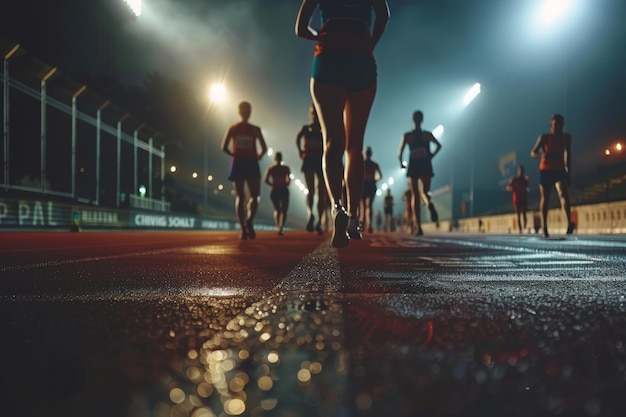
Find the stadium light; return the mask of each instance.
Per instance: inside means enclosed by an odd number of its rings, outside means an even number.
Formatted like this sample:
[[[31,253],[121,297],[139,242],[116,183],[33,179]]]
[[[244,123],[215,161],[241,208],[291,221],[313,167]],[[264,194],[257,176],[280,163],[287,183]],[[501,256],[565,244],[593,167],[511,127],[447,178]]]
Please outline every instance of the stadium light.
[[[472,102],[480,93],[481,91],[481,87],[480,83],[475,83],[466,94],[463,99],[463,105],[466,106]]]
[[[212,102],[216,103],[220,103],[224,101],[226,97],[226,88],[224,84],[220,83],[217,83],[210,86],[209,91],[209,98]]]
[[[142,1],[140,0],[124,0],[124,1],[128,6],[131,10],[135,17],[139,17],[141,15],[142,11]]]
[[[558,18],[564,14],[567,9],[569,9],[570,4],[570,0],[546,0],[546,2],[542,5],[541,14],[542,19],[544,24],[549,24],[553,22]]]
[[[444,127],[440,124],[434,128],[432,132],[433,136],[435,136],[435,138],[440,139],[441,136],[444,132]]]

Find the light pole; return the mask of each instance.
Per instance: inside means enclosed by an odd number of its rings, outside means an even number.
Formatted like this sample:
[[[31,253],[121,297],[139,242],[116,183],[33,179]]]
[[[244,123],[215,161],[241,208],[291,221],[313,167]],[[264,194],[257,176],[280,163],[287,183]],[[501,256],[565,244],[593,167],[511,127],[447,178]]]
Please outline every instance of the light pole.
[[[209,120],[214,105],[221,103],[226,99],[226,89],[224,83],[216,83],[211,85],[208,92],[209,98],[209,105],[207,113],[207,120]],[[208,184],[210,180],[209,178],[208,165],[209,143],[209,139],[208,137],[204,139],[205,146],[204,155],[204,175],[202,179],[203,184],[204,198],[203,206],[205,217],[208,212]]]
[[[470,163],[470,180],[469,203],[469,216],[473,218],[474,212],[474,158],[475,146],[471,146]],[[465,95],[463,99],[463,104],[465,108],[479,95],[481,91],[481,87],[480,83],[475,83],[468,91]]]
[[[610,146],[605,149],[604,153],[607,158],[611,158],[616,159],[624,150],[624,146],[621,141],[617,141]],[[605,179],[606,201],[610,203],[610,190],[612,181],[611,180],[611,174],[610,165],[605,165],[604,172]]]

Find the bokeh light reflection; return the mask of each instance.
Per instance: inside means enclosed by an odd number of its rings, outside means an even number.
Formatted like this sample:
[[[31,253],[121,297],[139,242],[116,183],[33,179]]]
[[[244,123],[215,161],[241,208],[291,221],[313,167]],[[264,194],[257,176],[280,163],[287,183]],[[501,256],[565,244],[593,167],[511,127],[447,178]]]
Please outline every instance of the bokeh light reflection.
[[[168,350],[183,343],[182,357],[170,363],[172,373],[167,383],[171,407],[167,415],[193,417],[238,415],[265,416],[268,411],[280,413],[281,409],[277,394],[284,395],[289,392],[286,398],[298,398],[301,404],[319,414],[327,407],[334,407],[338,397],[335,389],[325,385],[337,380],[337,369],[343,369],[341,355],[336,354],[343,346],[342,304],[327,301],[299,299],[295,307],[286,301],[288,297],[281,295],[274,299],[267,299],[251,305],[225,308],[223,316],[211,312],[211,318],[202,316],[201,309],[191,309],[198,330],[193,337],[191,328],[166,330]],[[329,375],[323,374],[328,363]],[[220,302],[228,304],[227,299],[221,297]]]

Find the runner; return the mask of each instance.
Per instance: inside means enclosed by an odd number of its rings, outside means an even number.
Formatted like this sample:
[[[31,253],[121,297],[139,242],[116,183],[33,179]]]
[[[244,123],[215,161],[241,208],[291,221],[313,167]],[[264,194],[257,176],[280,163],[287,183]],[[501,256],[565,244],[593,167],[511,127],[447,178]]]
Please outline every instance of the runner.
[[[383,34],[389,19],[389,9],[386,0],[368,0],[326,1],[302,0],[295,24],[296,35],[305,39],[316,41],[314,52],[310,84],[311,95],[319,117],[325,144],[323,169],[327,188],[333,209],[333,231],[330,244],[336,248],[347,247],[350,239],[361,239],[358,216],[363,184],[363,144],[365,131],[377,87],[377,64],[374,54],[374,49]],[[316,9],[318,9],[321,22],[319,33],[309,25]],[[347,192],[345,202],[341,195],[344,179]],[[343,158],[346,153],[346,163],[344,171]]]
[[[372,233],[373,231],[372,223],[373,217],[373,202],[376,196],[377,188],[377,181],[382,180],[382,172],[378,164],[371,159],[372,153],[372,149],[368,146],[365,151],[364,168],[364,179],[360,213],[362,229]]]
[[[296,137],[296,143],[302,162],[301,170],[304,174],[306,186],[309,192],[306,196],[306,200],[308,219],[306,230],[310,232],[317,231],[318,235],[323,235],[323,230],[321,224],[327,202],[325,197],[326,191],[322,170],[323,142],[321,128],[314,104],[309,107],[310,123],[302,126]],[[317,223],[314,227],[315,218],[313,211],[314,199],[317,194]]]
[[[287,165],[283,164],[282,152],[276,152],[274,159],[275,164],[267,168],[264,178],[264,182],[271,186],[270,198],[274,207],[274,219],[280,236],[284,235],[284,227],[287,215],[289,204],[289,191],[288,187],[291,181],[290,177],[291,173],[290,169]]]
[[[438,223],[438,214],[431,200],[430,190],[432,177],[434,176],[432,164],[432,159],[441,149],[441,145],[431,132],[420,129],[423,121],[423,113],[416,110],[413,114],[414,129],[408,132],[403,135],[400,147],[398,154],[401,167],[406,170],[406,175],[409,179],[409,186],[411,193],[412,222],[416,231],[418,236],[423,235],[423,231],[421,227],[420,202],[422,201],[428,206],[432,221]],[[403,160],[403,153],[405,146],[408,146],[410,153],[409,163],[407,168]],[[431,152],[430,145],[432,142],[435,146],[435,151]]]
[[[239,114],[242,120],[228,128],[220,149],[231,157],[228,180],[233,181],[236,195],[235,204],[236,215],[241,229],[240,240],[255,239],[256,235],[253,223],[257,210],[261,176],[260,172],[259,161],[267,151],[266,143],[259,127],[248,123],[251,113],[251,106],[249,102],[244,101],[239,104]],[[246,196],[245,189],[246,185],[249,192],[249,197],[246,204]],[[257,145],[261,148],[259,153]]]
[[[393,213],[394,199],[389,188],[387,191],[383,203],[383,210],[385,218],[385,232],[391,232],[392,230]]]
[[[519,165],[517,171],[517,176],[511,179],[506,188],[507,190],[512,192],[512,201],[515,213],[516,213],[518,227],[520,235],[526,229],[527,223],[528,192],[529,182],[529,177],[525,175],[525,168],[523,165]]]
[[[549,203],[552,188],[555,187],[568,224],[566,234],[572,234],[576,225],[571,220],[571,208],[568,190],[571,179],[571,162],[572,158],[571,147],[571,135],[564,132],[564,116],[555,113],[550,120],[550,132],[539,136],[530,154],[534,158],[540,158],[540,209],[542,218],[544,237],[549,237],[547,221],[548,217]]]

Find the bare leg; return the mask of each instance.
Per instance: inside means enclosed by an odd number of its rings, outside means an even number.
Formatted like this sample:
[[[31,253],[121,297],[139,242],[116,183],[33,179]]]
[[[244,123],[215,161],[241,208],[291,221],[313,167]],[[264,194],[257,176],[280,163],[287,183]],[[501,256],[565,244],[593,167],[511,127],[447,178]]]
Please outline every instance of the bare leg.
[[[315,187],[315,173],[312,171],[305,171],[304,174],[305,182],[306,186],[309,191],[306,197],[307,213],[310,217],[314,211],[312,211],[314,200],[316,188]]]
[[[241,229],[242,233],[241,237],[243,239],[247,238],[246,219],[245,194],[245,180],[235,180],[234,183],[235,195],[236,193],[235,202],[235,213]]]
[[[364,166],[363,157],[363,144],[365,131],[370,112],[376,92],[376,84],[368,89],[355,93],[349,94],[345,109],[346,149],[346,163],[347,177],[346,182],[348,210],[351,216],[356,217],[357,216],[361,198],[363,191]]]
[[[288,209],[289,207],[289,196],[286,196],[282,199],[281,204],[281,214],[280,229],[282,230],[284,227],[286,221]]]
[[[561,206],[566,216],[568,228],[571,223],[571,208],[568,190],[567,186],[561,182],[557,182],[555,185],[560,200]]]
[[[257,211],[258,203],[258,198],[260,190],[260,178],[252,178],[247,180],[247,183],[250,194],[248,201],[247,208],[247,218],[245,223],[246,225],[248,235],[251,239],[255,239],[256,235],[253,225],[254,219]]]
[[[416,231],[419,234],[421,231],[420,205],[420,193],[419,186],[417,178],[409,178],[409,187],[411,191],[411,207],[412,221]]]
[[[253,178],[247,180],[248,187],[250,192],[250,197],[248,201],[248,213],[247,220],[253,222],[256,215],[258,204],[258,197],[260,193],[260,178]]]
[[[309,192],[306,196],[306,203],[308,222],[307,220],[306,230],[310,232],[314,231],[314,225],[313,206],[315,194],[315,172],[309,170],[304,172],[305,183],[307,188]]]
[[[322,224],[325,213],[329,206],[328,202],[327,191],[323,175],[316,174],[317,178],[317,198],[318,196],[317,207],[318,221],[316,226],[316,230],[319,236],[323,234],[323,229]]]
[[[310,89],[319,118],[324,141],[323,171],[328,192],[332,205],[342,205],[342,184],[344,175],[343,158],[346,143],[344,122],[343,117],[344,108],[347,97],[347,91],[343,88],[318,83],[313,79],[311,79]]]
[[[540,202],[539,204],[541,212],[544,236],[549,237],[547,221],[548,216],[549,200],[551,192],[551,187],[545,187],[542,185],[540,185]]]

